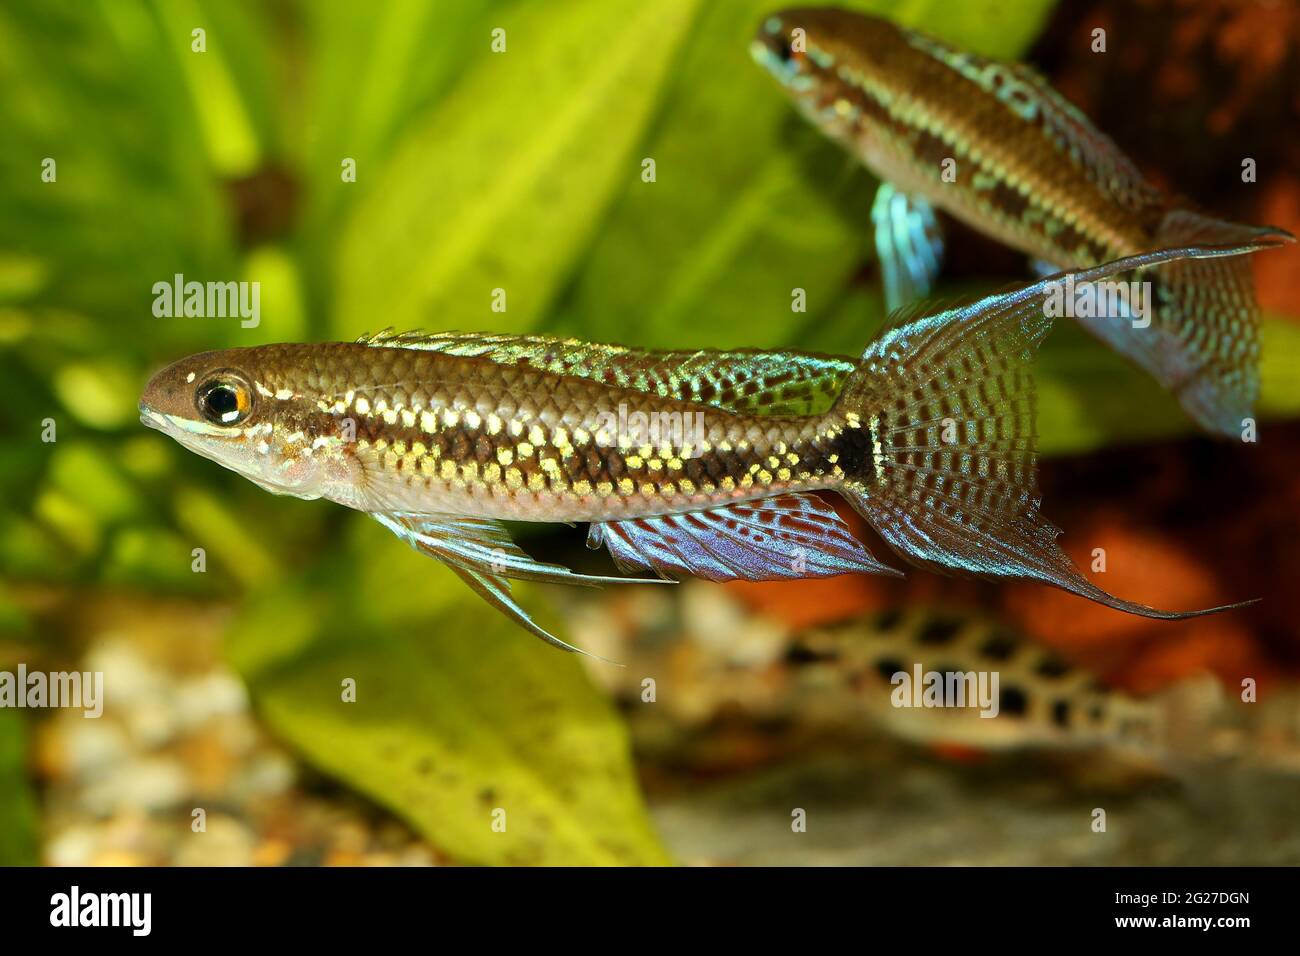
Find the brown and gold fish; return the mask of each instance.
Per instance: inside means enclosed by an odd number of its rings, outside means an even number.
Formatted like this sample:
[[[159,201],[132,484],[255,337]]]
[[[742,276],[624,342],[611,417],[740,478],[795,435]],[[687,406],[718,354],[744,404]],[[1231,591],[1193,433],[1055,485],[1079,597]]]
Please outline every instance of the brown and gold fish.
[[[510,578],[589,584],[635,579],[586,576],[530,558],[510,540],[502,521],[590,522],[589,547],[606,546],[621,570],[714,580],[802,578],[854,573],[899,573],[874,559],[817,491],[840,493],[901,556],[921,566],[950,573],[1039,580],[1127,612],[1170,619],[1205,612],[1167,613],[1115,598],[1086,579],[1055,542],[1058,531],[1039,515],[1030,360],[1052,322],[1044,305],[1062,282],[1084,283],[1163,262],[1238,254],[1263,244],[1163,250],[1055,277],[965,305],[903,320],[877,337],[859,360],[794,352],[658,352],[550,338],[467,334],[378,334],[350,343],[270,345],[203,353],[179,361],[154,376],[139,403],[143,422],[274,493],[331,500],[369,514],[419,550],[438,559],[535,634],[560,645],[510,597]]]
[[[936,208],[1031,257],[1042,272],[1087,267],[1148,250],[1194,244],[1238,244],[1268,237],[1280,242],[1293,239],[1286,231],[1217,221],[1151,185],[1119,148],[1029,66],[986,58],[878,17],[828,7],[785,10],[765,18],[752,44],[753,57],[779,80],[804,115],[882,179],[872,212],[878,257],[891,310],[928,294],[942,263],[943,241]],[[1140,269],[1126,278],[1136,295],[1103,303],[1082,300],[1070,313],[1097,337],[1153,375],[1203,429],[1239,437],[1258,397],[1258,313],[1247,259],[1178,261],[1153,276]]]

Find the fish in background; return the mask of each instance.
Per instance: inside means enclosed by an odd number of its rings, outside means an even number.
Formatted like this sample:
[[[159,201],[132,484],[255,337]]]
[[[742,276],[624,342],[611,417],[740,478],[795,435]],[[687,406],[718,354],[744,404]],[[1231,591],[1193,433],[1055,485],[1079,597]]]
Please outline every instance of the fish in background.
[[[1029,255],[1041,273],[1086,267],[1157,248],[1197,244],[1238,244],[1257,240],[1292,241],[1290,233],[1217,220],[1153,187],[1111,140],[1026,64],[992,60],[874,16],[828,7],[784,10],[766,17],[752,44],[753,57],[778,80],[804,115],[882,180],[871,213],[888,306],[892,310],[928,295],[941,267],[944,242],[935,209],[942,210],[980,232]],[[1239,259],[1185,260],[1153,274],[1139,267],[1124,281],[1152,283],[1140,317],[1130,301],[1075,316],[1094,335],[1153,375],[1204,430],[1239,437],[1259,395],[1258,313],[1249,261]]]
[[[689,737],[652,735],[652,739],[705,740],[709,726],[741,717],[753,726],[789,726],[847,732],[868,727],[920,746],[986,753],[1104,754],[1132,767],[1189,779],[1208,767],[1225,763],[1300,775],[1300,688],[1273,687],[1260,703],[1237,703],[1213,675],[1194,673],[1148,695],[1128,692],[1103,681],[1095,670],[1069,661],[1006,623],[973,611],[916,606],[866,613],[786,633],[778,627],[733,627],[737,634],[722,642],[710,633],[718,622],[749,611],[688,588],[678,617],[642,613],[583,614],[581,626],[603,636],[606,649],[628,659],[629,668],[596,675],[633,714],[693,731]],[[915,706],[916,674],[964,677],[967,706]],[[641,706],[644,674],[671,688],[649,713]],[[979,675],[998,674],[992,716],[976,693]],[[658,641],[636,631],[648,617],[662,636]]]
[[[1166,612],[1115,597],[1088,580],[1055,541],[1059,532],[1039,514],[1032,379],[1027,366],[1052,323],[1044,304],[1061,282],[1093,282],[1133,268],[1252,252],[1264,243],[1162,250],[1047,279],[963,305],[903,318],[870,344],[859,361],[758,351],[655,352],[548,338],[469,334],[377,334],[353,343],[281,344],[202,353],[174,363],[153,377],[140,400],[141,421],[273,493],[330,500],[368,514],[416,549],[446,564],[478,593],[541,639],[574,650],[535,623],[511,595],[510,579],[589,585],[646,580],[586,575],[531,558],[511,540],[503,521],[590,522],[588,546],[605,547],[623,572],[652,571],[662,579],[773,580],[898,571],[873,557],[818,491],[838,492],[904,559],[940,572],[1041,581],[1127,613],[1172,620],[1225,609]],[[832,388],[836,394],[826,411],[803,408]],[[631,419],[637,414],[664,426],[656,436]]]
[[[1111,688],[1087,670],[1072,665],[1003,624],[975,615],[917,609],[884,612],[794,634],[786,656],[787,666],[804,673],[800,680],[817,682],[816,670],[833,672],[835,681],[852,694],[853,704],[897,736],[916,742],[958,744],[981,750],[1043,749],[1052,750],[1108,749],[1160,761],[1182,753],[1221,705],[1221,695],[1212,677],[1184,682],[1161,694],[1143,698]],[[992,713],[975,698],[963,706],[894,706],[903,690],[914,693],[916,675],[997,675]]]
[[[978,750],[1106,751],[1180,777],[1219,763],[1254,766],[1285,774],[1300,774],[1300,688],[1273,687],[1261,702],[1237,702],[1217,678],[1207,673],[1191,674],[1151,694],[1133,694],[1110,685],[1090,669],[1072,663],[1009,626],[974,613],[914,608],[879,612],[794,634],[783,658],[797,681],[822,693],[833,683],[851,698],[851,706],[897,736],[917,743],[962,745]],[[979,707],[894,707],[899,672],[914,674],[918,668],[927,674],[998,672],[997,717],[982,717]]]

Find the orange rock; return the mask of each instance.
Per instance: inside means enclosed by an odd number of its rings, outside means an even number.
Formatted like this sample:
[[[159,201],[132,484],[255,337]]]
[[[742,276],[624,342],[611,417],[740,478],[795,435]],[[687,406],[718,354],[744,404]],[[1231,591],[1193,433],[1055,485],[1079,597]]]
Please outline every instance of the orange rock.
[[[280,866],[288,859],[292,851],[290,844],[285,841],[272,838],[259,843],[254,849],[252,861],[254,866]]]
[[[988,758],[987,752],[964,744],[948,742],[936,742],[930,746],[930,750],[937,756],[945,760],[970,765],[986,762]]]
[[[733,596],[754,610],[774,617],[792,628],[801,628],[837,620],[885,606],[885,594],[875,578],[859,575],[798,581],[762,582],[732,582],[726,586]]]

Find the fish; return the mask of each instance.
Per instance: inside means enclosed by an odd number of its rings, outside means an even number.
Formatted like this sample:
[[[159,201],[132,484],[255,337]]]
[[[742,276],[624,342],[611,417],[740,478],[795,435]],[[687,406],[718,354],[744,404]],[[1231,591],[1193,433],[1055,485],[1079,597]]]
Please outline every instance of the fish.
[[[984,752],[1102,752],[1203,786],[1207,774],[1249,767],[1291,777],[1300,772],[1300,693],[1284,683],[1265,701],[1245,705],[1215,674],[1195,670],[1146,693],[1127,689],[1111,676],[1113,669],[1049,649],[1020,627],[965,608],[891,607],[801,629],[790,634],[777,663],[787,676],[775,686],[770,674],[754,675],[759,686],[743,699],[787,712],[841,723],[861,718],[898,738],[926,746],[954,745]],[[943,705],[915,704],[923,689],[939,687],[934,675],[942,677],[944,693],[931,692]],[[979,692],[992,688],[990,707]],[[690,680],[678,671],[677,681]]]
[[[275,494],[327,500],[368,514],[412,547],[448,566],[482,597],[539,638],[569,650],[576,649],[539,626],[511,594],[511,579],[591,586],[701,578],[711,581],[801,579],[856,573],[901,575],[871,554],[821,492],[838,493],[905,561],[939,572],[1040,581],[1131,614],[1175,620],[1241,605],[1180,612],[1159,610],[1112,596],[1085,578],[1055,541],[1059,532],[1039,514],[1031,360],[1054,321],[1044,306],[1060,282],[1092,282],[1131,268],[1254,252],[1262,244],[1161,250],[1053,277],[960,305],[901,316],[854,358],[752,350],[655,351],[551,337],[464,333],[375,333],[353,342],[272,344],[204,352],[170,364],[148,381],[139,404],[141,422]],[[533,559],[511,539],[505,521],[589,523],[588,547],[606,549],[623,575],[653,572],[654,578],[589,575]]]
[[[742,651],[691,630],[690,615],[682,615],[683,640],[667,643],[641,640],[632,622],[617,637],[636,661],[635,667],[612,676],[615,698],[633,708],[641,702],[643,674],[658,674],[689,691],[665,701],[667,719],[693,726],[742,713],[752,722],[792,721],[807,726],[853,728],[864,725],[920,745],[956,745],[982,752],[1102,750],[1158,759],[1195,748],[1184,734],[1189,727],[1208,727],[1224,694],[1210,676],[1195,676],[1154,694],[1132,694],[1101,679],[1095,671],[1042,646],[1016,627],[982,613],[954,607],[898,606],[848,616],[788,631],[768,625],[764,656],[755,661],[751,646]],[[927,686],[947,689],[918,704]],[[589,625],[607,631],[615,625],[602,619]],[[636,622],[636,615],[619,615],[621,621]],[[1193,724],[1189,710],[1205,717]]]
[[[687,583],[678,601],[645,594],[591,604],[575,616],[579,632],[629,663],[626,669],[591,670],[631,718],[649,722],[646,742],[675,741],[671,764],[718,759],[717,735],[745,726],[777,735],[802,750],[810,740],[863,740],[881,734],[956,757],[1021,754],[1096,756],[1200,786],[1229,766],[1291,776],[1300,773],[1300,688],[1284,683],[1257,701],[1243,707],[1231,685],[1207,670],[1192,669],[1153,689],[1137,690],[1125,685],[1133,648],[1058,650],[1042,643],[1035,631],[988,612],[954,605],[907,603],[823,616],[818,622],[792,627],[747,600],[744,592],[713,592],[701,583]],[[645,709],[646,675],[675,690]],[[664,723],[681,731],[666,736],[659,732]]]
[[[1211,217],[1186,200],[1168,196],[1151,184],[1111,139],[1028,65],[985,57],[876,16],[825,7],[782,10],[765,18],[751,43],[752,57],[772,74],[805,117],[881,180],[870,214],[888,307],[892,310],[929,295],[942,266],[945,236],[935,211],[943,211],[981,233],[1028,255],[1039,273],[1092,266],[1152,249],[1194,244],[1235,244],[1265,238],[1278,245],[1295,239],[1283,229],[1236,224]],[[1258,310],[1249,262],[1241,259],[1183,260],[1153,275],[1143,268],[1126,277],[1142,301],[1114,300],[1106,308],[1085,307],[1075,316],[1090,333],[1152,375],[1207,433],[1239,437],[1252,420],[1259,393]]]
[[[1204,713],[1221,696],[1212,678],[1188,680],[1162,694],[1140,695],[1123,692],[1001,622],[977,614],[928,608],[896,608],[807,629],[793,635],[783,661],[806,684],[837,687],[852,698],[852,711],[861,712],[898,737],[918,743],[956,744],[982,750],[1110,750],[1161,756],[1183,742],[1194,699],[1205,702]],[[954,687],[964,694],[964,703],[958,704],[951,696]]]

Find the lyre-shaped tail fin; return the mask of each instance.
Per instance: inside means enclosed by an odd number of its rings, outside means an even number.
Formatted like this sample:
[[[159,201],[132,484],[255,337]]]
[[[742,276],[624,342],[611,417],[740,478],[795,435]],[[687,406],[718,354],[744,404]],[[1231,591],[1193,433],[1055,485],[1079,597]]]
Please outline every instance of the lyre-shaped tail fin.
[[[840,490],[895,550],[914,564],[949,573],[1037,580],[1134,615],[1179,620],[1240,605],[1185,612],[1162,611],[1112,596],[1086,579],[1056,542],[1059,531],[1040,515],[1036,470],[1035,408],[1029,363],[1052,323],[1043,305],[1065,272],[1022,288],[904,322],[886,331],[868,348],[832,412],[857,432],[858,471]],[[1254,248],[1241,249],[1191,247],[1147,253],[1070,274],[1075,284],[1099,280],[1125,271],[1189,257],[1216,257]]]

